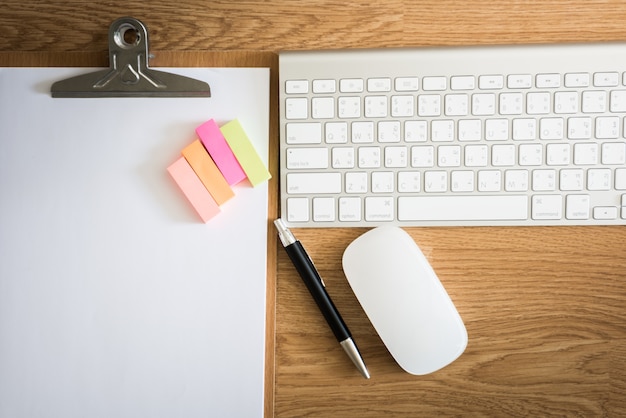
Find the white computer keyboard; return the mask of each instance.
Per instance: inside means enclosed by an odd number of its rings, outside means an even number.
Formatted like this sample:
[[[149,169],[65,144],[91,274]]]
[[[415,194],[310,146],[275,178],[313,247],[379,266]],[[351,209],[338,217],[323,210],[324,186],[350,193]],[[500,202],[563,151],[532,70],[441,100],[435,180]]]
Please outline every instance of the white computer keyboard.
[[[626,225],[626,148],[624,118],[626,114],[626,43],[606,44],[320,51],[283,52],[279,56],[281,217],[293,226],[304,227],[399,225]]]

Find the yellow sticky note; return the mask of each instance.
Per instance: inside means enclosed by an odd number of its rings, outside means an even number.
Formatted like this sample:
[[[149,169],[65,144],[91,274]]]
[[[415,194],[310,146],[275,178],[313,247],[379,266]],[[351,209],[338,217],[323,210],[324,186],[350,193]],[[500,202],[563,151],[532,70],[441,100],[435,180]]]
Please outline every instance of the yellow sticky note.
[[[236,119],[220,127],[224,137],[232,151],[248,178],[250,182],[254,187],[271,178],[271,175],[244,130],[239,121]]]

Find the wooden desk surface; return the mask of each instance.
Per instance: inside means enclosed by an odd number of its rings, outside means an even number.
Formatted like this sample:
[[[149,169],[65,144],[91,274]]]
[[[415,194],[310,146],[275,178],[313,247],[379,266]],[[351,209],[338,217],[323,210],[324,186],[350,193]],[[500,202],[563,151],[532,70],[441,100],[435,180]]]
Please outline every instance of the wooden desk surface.
[[[418,377],[405,374],[391,359],[350,291],[340,268],[343,248],[364,229],[295,230],[324,277],[330,293],[352,331],[373,377],[369,381],[361,378],[337,344],[283,251],[269,251],[278,272],[270,277],[269,340],[266,416],[288,417],[369,416],[626,416],[626,228],[620,227],[514,228],[413,228],[409,230],[431,262],[463,317],[469,334],[468,349],[455,363],[431,375]],[[127,15],[141,19],[149,27],[154,65],[272,65],[276,70],[276,60],[253,51],[275,52],[282,49],[564,42],[626,40],[626,1],[422,0],[390,0],[382,2],[313,0],[219,1],[190,0],[141,2],[61,0],[5,0],[0,11],[0,65],[37,65],[43,61],[50,65],[107,65],[107,27],[115,18]],[[274,111],[272,140],[276,141],[276,120]]]

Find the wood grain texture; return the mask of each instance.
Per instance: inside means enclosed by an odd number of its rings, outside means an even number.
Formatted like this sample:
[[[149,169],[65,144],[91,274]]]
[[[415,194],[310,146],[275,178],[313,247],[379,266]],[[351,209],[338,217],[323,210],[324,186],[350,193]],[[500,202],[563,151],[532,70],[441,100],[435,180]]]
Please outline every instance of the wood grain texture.
[[[465,353],[448,367],[427,376],[411,376],[403,372],[386,351],[347,284],[341,268],[341,256],[347,244],[365,229],[295,230],[315,262],[363,354],[373,378],[364,380],[344,355],[274,236],[273,226],[268,222],[270,235],[268,299],[268,344],[266,376],[266,416],[288,417],[473,416],[552,416],[611,417],[626,416],[626,257],[626,229],[622,227],[486,228],[412,228],[408,230],[422,248],[464,319],[470,340]],[[0,10],[0,65],[107,66],[107,27],[115,19],[126,14],[140,19],[149,26],[153,66],[272,66],[271,123],[272,214],[277,214],[277,58],[273,53],[285,49],[352,48],[411,46],[605,41],[626,39],[626,1],[482,0],[467,2],[447,0],[406,0],[337,2],[328,0],[206,1],[202,0],[152,1],[148,4],[111,1],[94,3],[83,0],[5,0]]]

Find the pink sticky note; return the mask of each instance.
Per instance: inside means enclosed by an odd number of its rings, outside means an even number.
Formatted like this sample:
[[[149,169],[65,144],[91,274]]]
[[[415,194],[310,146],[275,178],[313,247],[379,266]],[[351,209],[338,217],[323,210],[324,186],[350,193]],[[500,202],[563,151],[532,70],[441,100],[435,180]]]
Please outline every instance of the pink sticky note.
[[[167,168],[168,171],[189,201],[205,223],[220,212],[219,207],[189,164],[183,156]]]
[[[245,179],[246,175],[219,128],[213,119],[212,119],[196,128],[196,132],[202,143],[210,155],[229,185],[234,185]]]

